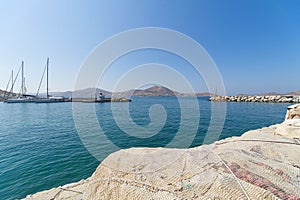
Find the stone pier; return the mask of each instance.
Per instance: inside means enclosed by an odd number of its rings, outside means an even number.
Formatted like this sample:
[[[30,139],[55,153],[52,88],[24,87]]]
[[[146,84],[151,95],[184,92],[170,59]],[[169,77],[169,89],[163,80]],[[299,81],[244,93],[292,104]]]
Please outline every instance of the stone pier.
[[[231,96],[220,96],[216,95],[209,98],[210,101],[214,101],[233,102],[256,102],[275,103],[300,103],[300,96],[287,96],[275,95],[257,96],[247,96],[243,95]]]

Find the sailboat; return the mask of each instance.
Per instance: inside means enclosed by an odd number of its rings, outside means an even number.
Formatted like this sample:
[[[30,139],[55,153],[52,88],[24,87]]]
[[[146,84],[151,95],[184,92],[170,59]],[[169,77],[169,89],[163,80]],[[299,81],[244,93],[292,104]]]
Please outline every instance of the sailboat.
[[[48,84],[49,77],[48,79],[49,75],[49,58],[47,58],[46,66],[45,71],[46,69],[46,98],[41,98],[35,99],[34,103],[48,103],[63,102],[64,100],[64,98],[62,97],[54,97],[49,95],[49,82]],[[40,87],[44,76],[44,74],[43,74],[36,96],[38,96]]]
[[[34,101],[33,97],[31,95],[27,95],[25,94],[26,92],[25,82],[24,73],[24,61],[22,61],[21,68],[22,71],[21,92],[20,96],[17,98],[8,99],[3,102],[8,103],[33,103]],[[13,82],[12,86],[13,88],[13,84],[14,84]]]
[[[4,100],[8,99],[10,94],[13,94],[14,82],[13,70],[12,69],[11,77],[8,82],[5,90],[4,91],[3,96],[1,98]],[[10,92],[7,92],[10,84],[11,84],[11,87]]]

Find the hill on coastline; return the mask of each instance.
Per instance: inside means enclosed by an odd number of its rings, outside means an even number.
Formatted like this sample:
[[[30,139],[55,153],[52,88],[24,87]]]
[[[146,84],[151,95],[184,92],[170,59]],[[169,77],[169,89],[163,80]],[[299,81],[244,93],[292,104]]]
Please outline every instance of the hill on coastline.
[[[119,98],[122,97],[126,97],[135,96],[139,97],[146,96],[195,96],[210,96],[210,93],[198,93],[194,94],[182,93],[172,90],[166,87],[158,86],[154,86],[144,89],[132,89],[127,91],[121,92],[115,92],[115,93],[101,89],[97,88],[89,88],[75,91],[77,97],[94,97],[96,93],[97,94],[101,93],[106,96],[111,96]],[[64,92],[54,92],[50,93],[51,95],[56,96],[72,97],[73,93],[72,91],[68,91]]]
[[[291,92],[284,94],[286,95],[299,96],[300,96],[300,90],[298,90],[296,91]]]
[[[6,92],[0,89],[0,94],[1,96]]]
[[[171,90],[171,89],[164,87],[156,86],[155,86],[142,90],[136,90],[134,91],[132,96],[181,96],[182,94],[178,92],[174,91]]]
[[[8,94],[11,96],[9,97],[16,97],[17,94],[15,93],[11,93],[9,94],[10,93],[4,90],[1,90],[0,88],[0,100],[4,100],[3,99],[5,95],[7,98]]]
[[[61,92],[50,92],[50,95],[57,96],[63,96],[67,98],[74,96],[72,95],[74,94],[77,96],[75,97],[90,98],[94,98],[96,94],[102,93],[103,95],[107,96],[111,96],[112,93],[108,91],[102,89],[96,88],[85,88],[87,89],[76,90],[75,92],[71,91]]]

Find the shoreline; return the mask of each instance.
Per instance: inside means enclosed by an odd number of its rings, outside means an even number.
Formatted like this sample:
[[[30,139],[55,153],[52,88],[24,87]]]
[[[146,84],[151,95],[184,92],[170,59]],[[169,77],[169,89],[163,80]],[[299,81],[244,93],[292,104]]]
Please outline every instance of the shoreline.
[[[132,148],[118,151],[109,155],[98,167],[90,178],[27,196],[25,200],[46,199],[154,199],[160,198],[167,199],[240,199],[273,199],[277,198],[286,199],[300,199],[300,104],[288,106],[284,122],[260,129],[249,131],[238,137],[232,137],[210,144],[188,149],[146,148]]]

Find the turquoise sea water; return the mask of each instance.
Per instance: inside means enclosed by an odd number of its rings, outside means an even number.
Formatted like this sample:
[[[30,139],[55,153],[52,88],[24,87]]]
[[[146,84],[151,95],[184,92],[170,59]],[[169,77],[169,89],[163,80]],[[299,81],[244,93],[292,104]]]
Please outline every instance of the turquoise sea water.
[[[0,199],[16,199],[23,198],[29,194],[77,181],[89,177],[94,171],[101,160],[116,149],[106,145],[100,150],[98,160],[91,155],[82,143],[74,122],[72,111],[72,103],[36,104],[10,104],[0,103]],[[129,105],[129,111],[132,121],[139,127],[147,127],[157,133],[148,137],[136,137],[136,135],[129,135],[121,129],[119,124],[114,120],[110,103],[92,104],[76,103],[81,108],[80,113],[84,118],[83,122],[86,123],[86,135],[94,135],[95,127],[100,125],[106,137],[115,147],[126,148],[137,146],[155,147],[167,145],[175,137],[180,125],[182,112],[180,103],[173,97],[135,97]],[[263,127],[283,121],[288,104],[252,103],[229,103],[213,102],[214,105],[227,105],[226,120],[219,139],[240,135],[246,131]],[[199,97],[200,119],[198,131],[189,147],[200,146],[208,129],[211,114],[211,104],[206,97]],[[189,102],[190,98],[182,98],[189,106],[185,107],[189,114],[185,116],[187,123],[192,123],[196,116],[195,108]],[[128,103],[114,103],[114,114],[121,116],[126,110]],[[138,132],[137,126],[131,126],[129,118],[120,118],[126,130],[130,132]],[[87,107],[94,106],[99,124],[89,123],[90,114]],[[164,108],[164,112],[153,112],[149,114],[149,109],[154,105],[159,105]],[[152,121],[158,123],[159,128],[148,124]],[[167,120],[160,124],[162,116]]]

